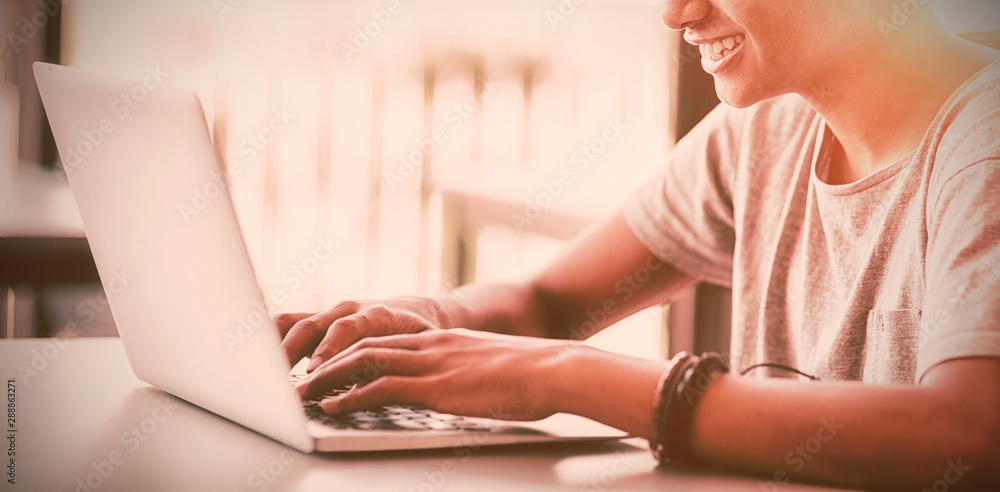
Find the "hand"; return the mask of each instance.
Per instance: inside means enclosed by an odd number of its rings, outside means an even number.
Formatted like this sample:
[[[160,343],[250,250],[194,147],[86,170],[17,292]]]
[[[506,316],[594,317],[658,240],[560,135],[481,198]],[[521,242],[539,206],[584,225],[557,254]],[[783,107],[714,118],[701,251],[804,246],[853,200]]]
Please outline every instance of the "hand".
[[[410,405],[454,414],[512,420],[535,420],[547,417],[558,411],[559,389],[572,384],[564,365],[566,355],[584,347],[576,342],[560,341],[451,329],[364,339],[324,363],[298,384],[297,389],[303,398],[314,398],[333,388],[357,384],[344,395],[323,400],[320,405],[327,413],[346,413],[395,404]]]
[[[440,304],[432,298],[406,297],[374,302],[344,301],[324,313],[287,313],[276,315],[274,319],[282,339],[281,345],[287,356],[291,365],[295,365],[302,358],[311,354],[311,360],[306,372],[312,372],[316,367],[361,339],[397,334],[415,333],[431,329],[444,328],[445,315]]]

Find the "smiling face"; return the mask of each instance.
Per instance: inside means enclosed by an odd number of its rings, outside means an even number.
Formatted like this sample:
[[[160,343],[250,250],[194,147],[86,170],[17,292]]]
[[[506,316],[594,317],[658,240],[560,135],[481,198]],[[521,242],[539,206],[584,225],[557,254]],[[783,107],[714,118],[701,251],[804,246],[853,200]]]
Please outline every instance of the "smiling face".
[[[684,40],[700,48],[702,67],[715,78],[719,98],[731,106],[745,107],[765,99],[792,92],[800,93],[817,89],[826,77],[848,65],[865,44],[872,41],[871,34],[877,24],[880,0],[846,0],[826,1],[782,0],[665,0],[663,22],[672,29],[684,30]]]

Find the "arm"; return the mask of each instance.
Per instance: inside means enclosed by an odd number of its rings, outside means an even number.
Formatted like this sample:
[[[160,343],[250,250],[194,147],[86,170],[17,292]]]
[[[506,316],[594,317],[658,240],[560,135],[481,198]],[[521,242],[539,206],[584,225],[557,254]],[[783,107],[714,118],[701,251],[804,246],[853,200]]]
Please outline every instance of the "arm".
[[[695,454],[715,464],[764,474],[778,484],[790,477],[820,480],[850,485],[887,488],[934,489],[935,481],[944,480],[952,490],[983,490],[986,485],[1000,486],[1000,359],[954,359],[930,369],[920,386],[875,386],[858,383],[804,383],[723,376],[709,386],[696,410],[690,433]]]
[[[876,386],[853,382],[803,382],[722,376],[709,385],[696,408],[689,431],[694,453],[709,463],[760,474],[762,490],[777,490],[789,480],[816,480],[848,485],[891,489],[934,490],[939,479],[952,490],[998,490],[1000,474],[1000,359],[979,358],[950,360],[930,370],[920,386]],[[303,397],[317,397],[330,387],[346,384],[377,361],[383,362],[372,381],[352,389],[346,396],[327,399],[321,405],[330,413],[344,413],[396,403],[415,405],[457,414],[530,421],[559,412],[575,413],[647,438],[653,437],[653,403],[656,383],[667,363],[625,357],[570,342],[481,334],[460,330],[437,330],[428,332],[366,339],[331,359],[298,386]]]
[[[571,244],[563,254],[535,276],[524,282],[507,284],[474,284],[458,289],[451,295],[439,299],[448,317],[447,327],[461,327],[499,333],[565,339],[582,339],[644,308],[673,301],[678,293],[695,284],[695,280],[652,255],[638,240],[618,212]]]
[[[571,244],[567,251],[536,276],[522,282],[499,284],[472,284],[435,299],[414,297],[372,302],[344,302],[325,312],[315,313],[281,314],[275,318],[283,339],[282,345],[292,364],[312,352],[314,360],[310,370],[356,342],[367,337],[419,332],[429,328],[463,328],[507,334],[555,338],[585,338],[613,323],[645,307],[670,301],[681,291],[696,283],[694,279],[655,258],[635,237],[619,212]]]

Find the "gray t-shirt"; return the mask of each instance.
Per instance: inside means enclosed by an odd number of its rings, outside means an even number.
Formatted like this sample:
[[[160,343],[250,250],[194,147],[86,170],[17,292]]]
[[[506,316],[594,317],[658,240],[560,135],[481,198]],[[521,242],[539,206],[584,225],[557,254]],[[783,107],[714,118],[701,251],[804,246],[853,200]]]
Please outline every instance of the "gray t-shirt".
[[[734,372],[764,361],[789,365],[825,380],[858,380],[879,384],[915,384],[930,367],[951,359],[982,356],[1000,358],[1000,62],[978,73],[955,92],[939,112],[914,154],[851,185],[832,185],[824,183],[833,141],[824,118],[808,107],[800,97],[790,94],[741,110],[720,106],[676,146],[662,172],[633,196],[625,207],[626,220],[641,242],[658,257],[703,280],[734,288],[731,364]],[[753,373],[781,377],[795,376],[785,371],[761,368]]]

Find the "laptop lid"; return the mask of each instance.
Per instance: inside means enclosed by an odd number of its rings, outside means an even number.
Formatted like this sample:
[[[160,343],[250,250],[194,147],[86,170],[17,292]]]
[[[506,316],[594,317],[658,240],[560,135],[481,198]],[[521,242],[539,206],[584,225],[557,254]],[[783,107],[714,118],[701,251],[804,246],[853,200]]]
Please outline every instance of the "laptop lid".
[[[132,369],[138,378],[188,401],[305,452],[312,452],[315,443],[307,434],[300,402],[287,380],[288,364],[279,348],[280,339],[260,293],[227,188],[219,183],[220,167],[199,100],[193,91],[163,82],[169,75],[155,67],[148,69],[141,81],[124,80],[36,61],[34,69],[37,84],[118,330]],[[196,191],[217,187],[208,200],[191,201]]]

